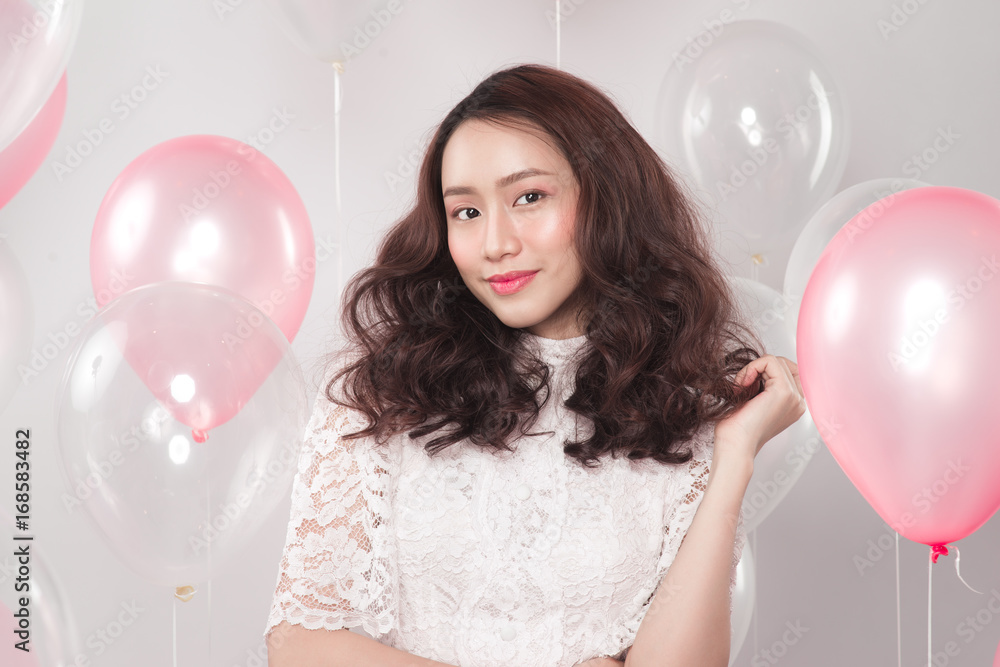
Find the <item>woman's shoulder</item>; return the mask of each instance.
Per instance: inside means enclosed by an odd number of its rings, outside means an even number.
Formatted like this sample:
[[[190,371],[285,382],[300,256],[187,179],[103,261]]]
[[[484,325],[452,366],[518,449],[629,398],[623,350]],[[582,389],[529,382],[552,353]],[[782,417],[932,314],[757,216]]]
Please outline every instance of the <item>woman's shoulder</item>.
[[[367,428],[368,420],[363,412],[349,404],[345,387],[349,377],[342,372],[350,365],[351,361],[346,355],[327,355],[321,363],[313,366],[311,384],[315,397],[307,435],[311,439],[321,439],[328,440],[328,446],[333,445],[335,440],[339,442],[341,448],[350,451],[363,444],[372,444],[375,439],[367,437],[344,438],[343,435],[357,432]]]
[[[696,459],[703,462],[710,462],[714,451],[715,433],[715,421],[706,421],[696,428],[693,435],[687,442],[685,446],[691,449],[692,453],[692,460]]]

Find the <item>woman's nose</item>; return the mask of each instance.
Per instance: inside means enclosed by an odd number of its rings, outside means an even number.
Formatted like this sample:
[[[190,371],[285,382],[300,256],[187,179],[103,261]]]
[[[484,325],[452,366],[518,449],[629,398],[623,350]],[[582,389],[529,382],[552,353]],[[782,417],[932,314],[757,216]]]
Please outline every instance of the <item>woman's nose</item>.
[[[488,259],[498,259],[504,255],[515,252],[518,246],[517,230],[515,222],[509,212],[505,208],[500,207],[490,214],[484,225],[483,256]]]

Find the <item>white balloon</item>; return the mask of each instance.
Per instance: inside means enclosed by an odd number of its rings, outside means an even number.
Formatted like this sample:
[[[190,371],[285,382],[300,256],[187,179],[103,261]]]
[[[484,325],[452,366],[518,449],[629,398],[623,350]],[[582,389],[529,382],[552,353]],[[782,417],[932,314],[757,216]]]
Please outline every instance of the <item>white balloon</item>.
[[[835,191],[845,169],[850,142],[849,114],[843,92],[814,46],[804,36],[785,26],[767,21],[738,21],[726,25],[702,47],[700,39],[684,48],[672,62],[660,90],[656,123],[668,161],[677,165],[712,199],[720,227],[736,231],[752,243],[754,252],[788,239],[803,226],[812,212]]]
[[[266,0],[287,36],[302,50],[328,63],[345,62],[359,55],[376,39],[401,10],[402,4],[385,3],[372,0]],[[395,13],[389,8],[397,8]]]
[[[67,492],[62,497],[65,508],[87,516],[98,533],[127,567],[154,584],[176,587],[206,582],[242,552],[252,535],[289,493],[310,409],[302,372],[282,331],[267,316],[237,294],[212,285],[178,282],[161,282],[127,291],[105,306],[83,329],[74,344],[56,395],[57,442]],[[202,329],[201,344],[217,352],[230,346],[235,353],[226,359],[219,355],[207,363],[216,365],[225,378],[218,391],[232,391],[245,356],[269,347],[256,344],[265,339],[279,355],[276,363],[258,359],[258,363],[275,364],[255,392],[228,421],[213,427],[207,441],[194,440],[190,424],[179,421],[147,383],[170,387],[177,402],[191,401],[208,413],[217,405],[203,399],[188,370],[205,364],[194,355],[189,358],[167,357],[144,379],[131,363],[140,348],[163,350],[180,327],[162,328],[171,318],[187,329]],[[205,313],[219,312],[218,322],[256,322],[240,348],[224,341],[227,334],[205,330]],[[140,319],[136,314],[156,312],[149,304],[159,309],[158,321]]]
[[[823,444],[808,410],[797,421],[765,443],[754,460],[754,470],[742,504],[746,531],[752,531],[766,518],[789,492],[815,453]],[[766,285],[746,278],[727,276],[747,324],[761,339],[767,353],[795,361],[795,337],[787,321],[789,306],[784,296]]]
[[[880,202],[885,206],[891,206],[897,192],[930,185],[917,180],[897,178],[884,178],[859,183],[836,194],[814,214],[800,234],[792,250],[786,269],[783,291],[790,308],[788,322],[794,338],[802,298],[810,276],[824,249],[840,229],[871,204]],[[884,212],[884,208],[874,208],[854,222],[859,232],[873,224],[877,224],[877,220]]]
[[[0,412],[3,411],[22,383],[18,367],[29,363],[29,358],[34,332],[34,316],[28,281],[9,246],[0,240]]]
[[[0,150],[5,149],[28,126],[56,88],[66,68],[82,22],[83,0],[4,0],[0,5],[0,33],[3,37],[4,46],[0,51]]]
[[[733,591],[733,610],[731,618],[731,647],[729,665],[733,665],[743,645],[752,619],[756,596],[755,569],[754,555],[748,542],[744,546],[737,569],[736,585]]]

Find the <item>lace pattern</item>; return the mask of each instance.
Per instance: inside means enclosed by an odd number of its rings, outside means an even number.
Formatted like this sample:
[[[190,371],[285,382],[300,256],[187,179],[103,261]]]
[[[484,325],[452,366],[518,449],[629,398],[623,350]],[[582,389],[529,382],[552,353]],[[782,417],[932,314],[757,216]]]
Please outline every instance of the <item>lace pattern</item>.
[[[616,653],[614,647],[621,645],[630,647],[659,587],[676,556],[692,522],[706,490],[712,458],[714,435],[712,426],[706,426],[690,443],[693,455],[690,461],[677,471],[670,483],[668,492],[664,494],[664,539],[653,580],[652,589],[638,611],[630,611],[616,628],[614,640],[604,655],[623,660],[627,650]],[[738,566],[746,539],[742,507],[737,521],[735,545],[730,568],[730,617],[734,609],[733,594],[736,586]],[[731,627],[731,640],[734,631]]]
[[[424,657],[463,667],[488,667],[512,664],[569,667],[596,656],[625,657],[660,582],[674,559],[703,496],[712,454],[712,429],[707,427],[692,440],[693,459],[678,467],[647,460],[607,459],[599,468],[587,469],[565,456],[561,443],[593,425],[583,424],[558,401],[547,401],[533,432],[552,431],[521,439],[512,453],[490,453],[468,443],[457,443],[431,458],[422,448],[427,438],[412,440],[402,433],[380,446],[369,439],[343,440],[337,434],[361,429],[364,419],[326,399],[321,388],[314,405],[293,486],[291,516],[265,635],[283,620],[311,629],[358,628],[383,643]],[[536,347],[553,369],[552,391],[566,397],[572,386],[572,359],[585,337],[562,340],[539,339]],[[731,592],[745,538],[741,514],[732,564]]]
[[[283,620],[311,629],[340,629],[360,626],[372,636],[387,635],[397,624],[398,583],[394,540],[390,534],[391,480],[397,468],[386,452],[363,441],[342,439],[338,434],[359,430],[364,422],[346,409],[328,401],[322,387],[316,398],[293,484],[291,515],[275,593],[265,634]]]

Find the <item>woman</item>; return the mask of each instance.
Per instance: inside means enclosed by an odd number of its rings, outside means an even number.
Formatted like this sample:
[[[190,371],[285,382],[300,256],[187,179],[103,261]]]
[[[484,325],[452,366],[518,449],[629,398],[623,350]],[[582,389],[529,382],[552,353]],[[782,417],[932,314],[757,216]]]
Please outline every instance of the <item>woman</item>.
[[[437,128],[420,170],[416,205],[385,235],[373,266],[356,275],[346,289],[342,321],[348,344],[331,357],[329,380],[317,399],[293,492],[292,515],[267,631],[270,665],[636,665],[726,665],[729,659],[731,595],[743,540],[741,504],[759,447],[800,417],[805,408],[794,362],[761,353],[760,341],[742,323],[688,198],[657,155],[601,91],[570,74],[541,65],[522,65],[493,73],[454,108]],[[361,626],[374,640],[346,630]]]

